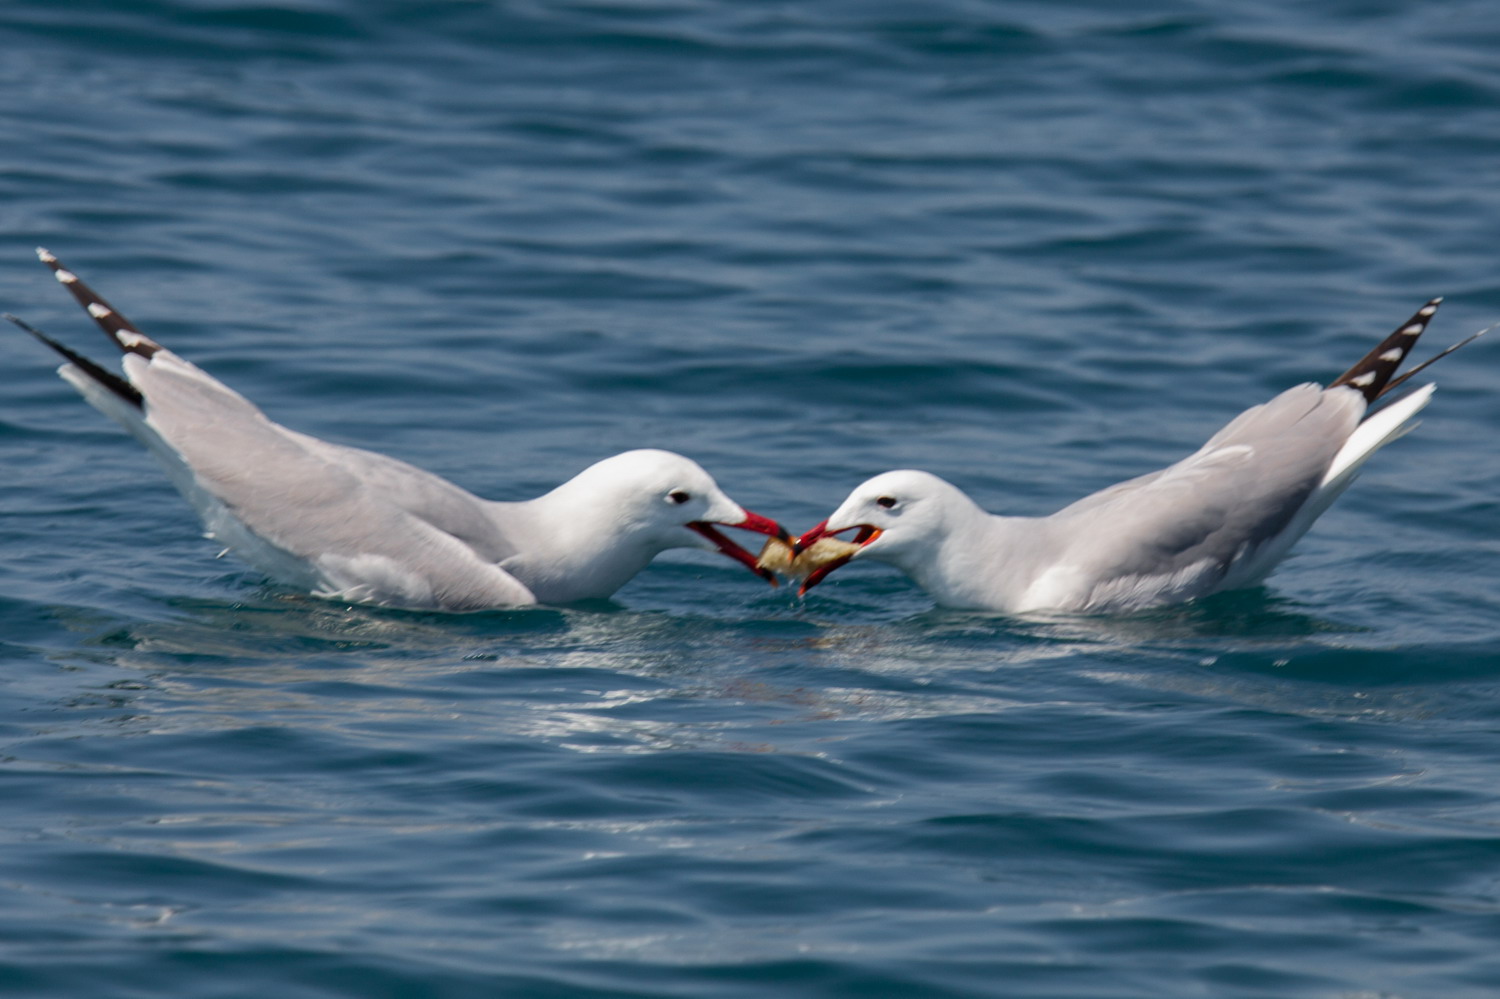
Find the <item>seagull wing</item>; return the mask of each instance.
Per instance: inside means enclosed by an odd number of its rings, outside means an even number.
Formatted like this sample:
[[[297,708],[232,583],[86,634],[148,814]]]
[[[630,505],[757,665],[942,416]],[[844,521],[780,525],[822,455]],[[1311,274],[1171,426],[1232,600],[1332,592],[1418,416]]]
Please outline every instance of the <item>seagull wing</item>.
[[[43,258],[123,352],[124,382],[42,334],[37,335],[69,360],[59,372],[91,402],[146,444],[205,522],[209,534],[273,577],[347,599],[403,606],[462,610],[536,602],[527,587],[494,564],[517,553],[492,505],[441,478],[393,458],[320,440],[280,426],[237,392],[141,333],[46,253]]]
[[[1193,454],[1168,468],[1110,487],[1061,510],[1049,520],[1059,536],[1067,539],[1068,555],[1059,561],[1051,586],[1082,583],[1090,588],[1082,610],[1115,610],[1201,595],[1222,587],[1233,577],[1236,586],[1249,583],[1246,567],[1260,565],[1259,553],[1278,543],[1319,488],[1331,464],[1358,425],[1366,404],[1357,392],[1324,389],[1310,384],[1295,387],[1241,414]]]

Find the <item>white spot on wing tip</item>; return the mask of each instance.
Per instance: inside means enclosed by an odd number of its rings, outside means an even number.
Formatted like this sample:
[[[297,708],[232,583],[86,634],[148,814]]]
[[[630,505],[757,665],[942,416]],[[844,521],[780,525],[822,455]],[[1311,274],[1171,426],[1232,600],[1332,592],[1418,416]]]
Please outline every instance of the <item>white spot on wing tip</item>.
[[[1374,380],[1375,376],[1375,372],[1367,372],[1351,379],[1350,384],[1361,387],[1365,387],[1371,384]]]
[[[1379,355],[1378,360],[1385,362],[1395,362],[1400,360],[1404,355],[1403,351],[1399,348],[1393,348]]]
[[[35,251],[40,261],[47,263],[54,263],[58,259],[49,251],[42,247],[37,247]]]
[[[76,275],[65,269],[58,269],[53,273],[58,282],[65,284],[71,284],[78,280]]]
[[[87,306],[87,310],[91,316],[98,318],[102,318],[113,314],[111,309],[97,302],[92,302]]]
[[[1424,328],[1424,324],[1418,323],[1413,323],[1402,329],[1401,333],[1408,336],[1414,336],[1420,334]]]

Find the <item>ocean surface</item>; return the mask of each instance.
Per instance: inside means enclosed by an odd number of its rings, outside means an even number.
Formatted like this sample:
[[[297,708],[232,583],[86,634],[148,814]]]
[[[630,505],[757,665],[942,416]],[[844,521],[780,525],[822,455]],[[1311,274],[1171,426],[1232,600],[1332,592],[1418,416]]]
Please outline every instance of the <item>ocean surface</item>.
[[[143,450],[54,376],[54,357],[15,330],[0,334],[0,994],[34,999],[570,999],[894,997],[1462,999],[1500,995],[1500,343],[1480,341],[1431,370],[1440,389],[1417,432],[1384,451],[1265,587],[1144,615],[1038,621],[943,611],[892,569],[854,564],[802,601],[705,552],[666,555],[607,603],[465,616],[350,607],[282,589],[216,550]],[[948,477],[993,511],[1036,514],[1185,455],[1235,413],[1294,383],[1332,378],[1433,295],[1447,295],[1425,353],[1500,319],[1500,18],[1481,0],[894,2],[355,0],[10,0],[0,8],[0,307],[103,359],[108,348],[31,252],[46,245],[144,329],[300,430],[399,456],[495,499],[529,498],[611,452],[649,444],[693,455],[744,505],[805,530],[871,473],[914,465]]]

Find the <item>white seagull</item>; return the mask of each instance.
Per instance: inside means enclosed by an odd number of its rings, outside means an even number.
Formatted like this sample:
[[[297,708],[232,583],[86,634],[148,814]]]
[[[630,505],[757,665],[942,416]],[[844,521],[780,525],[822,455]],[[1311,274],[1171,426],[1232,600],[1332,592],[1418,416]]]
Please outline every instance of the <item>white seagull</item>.
[[[10,319],[66,358],[58,373],[97,409],[117,421],[148,448],[205,524],[207,536],[279,582],[334,599],[403,608],[463,611],[608,597],[665,549],[694,547],[718,550],[773,581],[750,554],[715,529],[721,524],[787,539],[780,524],[737,506],[697,463],[664,450],[633,450],[602,460],[541,497],[521,502],[491,502],[401,460],[300,434],[271,421],[250,401],[146,336],[44,248],[37,254],[123,353],[124,379],[9,315]]]
[[[1254,585],[1266,577],[1314,522],[1347,487],[1374,452],[1414,427],[1413,416],[1429,402],[1435,387],[1428,384],[1370,413],[1368,405],[1426,366],[1488,331],[1481,331],[1398,378],[1393,377],[1441,303],[1433,299],[1353,367],[1326,386],[1301,384],[1241,413],[1194,454],[1166,468],[1106,488],[1045,517],[996,516],[986,512],[957,487],[925,471],[902,470],[883,473],[859,485],[826,520],[799,538],[792,550],[802,553],[819,539],[856,529],[857,550],[812,569],[801,588],[804,593],[850,559],[870,559],[896,565],[943,606],[1011,614],[1124,612],[1186,601],[1219,591]]]

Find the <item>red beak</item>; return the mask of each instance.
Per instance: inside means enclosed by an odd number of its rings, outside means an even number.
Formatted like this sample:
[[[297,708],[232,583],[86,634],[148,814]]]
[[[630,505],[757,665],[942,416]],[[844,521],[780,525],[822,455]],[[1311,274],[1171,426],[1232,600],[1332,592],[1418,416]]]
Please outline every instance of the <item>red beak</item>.
[[[799,596],[803,596],[812,588],[820,583],[831,573],[849,562],[858,553],[851,553],[823,564],[809,574],[802,583],[799,589]],[[793,543],[793,553],[797,554],[809,547],[822,537],[833,535],[855,528],[846,528],[839,531],[830,532],[827,528],[827,519],[805,533]],[[858,531],[854,542],[862,546],[871,542],[880,536],[881,530],[868,525],[858,525]]]
[[[828,521],[825,519],[802,535],[793,542],[791,547],[794,556],[798,555],[820,538],[827,534]]]
[[[767,581],[774,587],[778,584],[774,573],[757,565],[757,557],[735,543],[718,531],[714,524],[699,521],[687,523],[687,527],[711,541],[719,552],[744,564],[754,573]],[[734,527],[776,537],[789,544],[793,543],[789,533],[778,522],[747,510],[744,520],[734,523],[724,523],[718,526]]]

